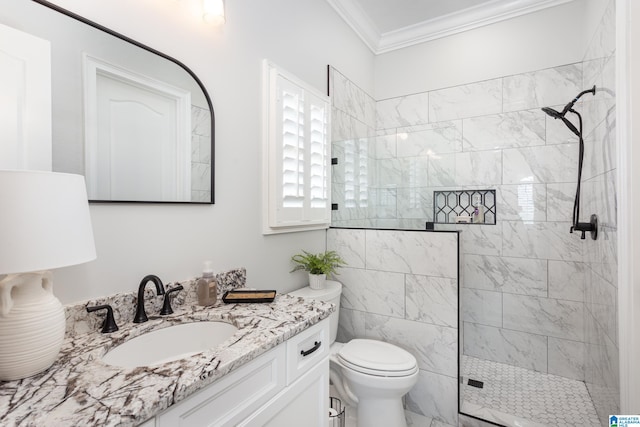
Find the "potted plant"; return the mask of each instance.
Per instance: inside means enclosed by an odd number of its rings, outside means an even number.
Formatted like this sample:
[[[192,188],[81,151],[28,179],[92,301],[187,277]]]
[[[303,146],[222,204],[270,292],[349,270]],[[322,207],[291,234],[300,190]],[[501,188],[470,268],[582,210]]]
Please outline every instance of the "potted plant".
[[[295,255],[290,259],[297,264],[291,271],[306,270],[309,274],[309,284],[312,289],[320,289],[324,288],[327,275],[337,275],[336,269],[346,265],[343,259],[334,251],[327,251],[317,254],[313,254],[303,250],[302,253]]]

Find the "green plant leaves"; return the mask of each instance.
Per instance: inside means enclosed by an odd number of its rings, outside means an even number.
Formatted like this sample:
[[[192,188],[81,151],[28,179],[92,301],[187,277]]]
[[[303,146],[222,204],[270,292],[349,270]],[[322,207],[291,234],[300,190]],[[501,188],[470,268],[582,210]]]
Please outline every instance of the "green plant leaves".
[[[291,271],[305,270],[311,274],[337,274],[336,269],[347,265],[341,257],[334,251],[328,251],[317,254],[313,254],[303,250],[301,254],[296,254],[290,259],[297,264]]]

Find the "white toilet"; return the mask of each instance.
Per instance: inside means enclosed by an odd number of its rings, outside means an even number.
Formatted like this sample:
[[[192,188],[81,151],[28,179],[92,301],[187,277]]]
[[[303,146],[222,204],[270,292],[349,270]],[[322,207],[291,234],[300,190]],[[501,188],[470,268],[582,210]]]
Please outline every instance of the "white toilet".
[[[341,398],[350,406],[357,406],[358,427],[407,427],[401,398],[417,383],[418,369],[416,358],[408,352],[394,345],[382,341],[366,339],[354,339],[347,343],[335,343],[338,324],[342,284],[335,281],[327,281],[324,289],[316,290],[306,287],[290,293],[290,295],[333,303],[337,308],[330,318],[330,337],[331,341],[330,374],[331,381]]]

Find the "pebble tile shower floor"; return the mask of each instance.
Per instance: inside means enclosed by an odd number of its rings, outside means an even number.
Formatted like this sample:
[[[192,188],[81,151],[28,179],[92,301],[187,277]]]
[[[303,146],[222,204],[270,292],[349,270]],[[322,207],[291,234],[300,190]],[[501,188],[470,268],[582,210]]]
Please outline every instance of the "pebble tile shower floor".
[[[526,369],[467,356],[462,356],[461,374],[464,378],[463,401],[485,408],[537,423],[550,426],[601,427],[592,402],[584,383],[579,381]],[[477,388],[466,384],[469,378],[485,382],[483,388]]]

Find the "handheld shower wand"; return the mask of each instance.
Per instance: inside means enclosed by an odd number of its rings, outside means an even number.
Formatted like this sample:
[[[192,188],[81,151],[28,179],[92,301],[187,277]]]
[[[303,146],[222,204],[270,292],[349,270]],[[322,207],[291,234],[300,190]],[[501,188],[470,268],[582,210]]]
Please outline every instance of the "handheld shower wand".
[[[584,153],[584,142],[582,134],[583,130],[582,118],[580,114],[573,109],[574,104],[584,95],[588,93],[595,95],[596,89],[595,85],[590,89],[582,91],[559,112],[549,107],[542,108],[542,111],[551,117],[562,120],[565,125],[579,138],[579,149],[578,172],[576,194],[574,202],[572,225],[570,229],[570,234],[574,231],[581,231],[581,239],[585,239],[585,233],[589,231],[593,240],[597,239],[597,233],[598,223],[596,214],[592,214],[590,218],[590,222],[580,222],[580,203],[581,181]],[[568,112],[578,115],[579,129],[570,121],[565,117]]]

